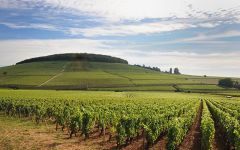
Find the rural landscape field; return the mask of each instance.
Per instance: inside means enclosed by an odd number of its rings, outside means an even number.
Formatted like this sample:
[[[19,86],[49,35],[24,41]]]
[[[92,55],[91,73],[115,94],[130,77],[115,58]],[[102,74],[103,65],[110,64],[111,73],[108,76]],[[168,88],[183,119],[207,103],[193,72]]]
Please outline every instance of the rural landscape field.
[[[240,149],[240,97],[238,88],[220,86],[218,81],[225,80],[219,77],[206,77],[164,73],[133,65],[129,65],[120,59],[102,55],[86,54],[61,54],[30,59],[17,63],[17,65],[1,68],[1,84],[2,88],[0,97],[1,123],[1,147],[5,149],[107,149],[166,149],[170,150],[179,149]],[[238,78],[233,79],[237,84]]]
[[[240,0],[102,0],[0,0],[0,150],[240,150],[240,25]]]

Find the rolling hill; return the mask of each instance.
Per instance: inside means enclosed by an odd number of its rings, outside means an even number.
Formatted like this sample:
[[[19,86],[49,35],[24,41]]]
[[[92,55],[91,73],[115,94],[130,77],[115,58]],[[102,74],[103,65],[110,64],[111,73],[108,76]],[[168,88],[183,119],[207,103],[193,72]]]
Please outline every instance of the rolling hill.
[[[218,77],[207,77],[184,75],[178,75],[163,73],[128,64],[126,60],[114,57],[102,55],[88,54],[57,54],[59,55],[54,55],[29,59],[25,60],[14,65],[0,68],[0,86],[3,87],[26,88],[59,89],[106,90],[110,90],[129,91],[133,90],[150,91],[173,91],[178,90],[195,91],[202,90],[200,91],[209,90],[220,91],[226,89],[216,86],[219,79]]]

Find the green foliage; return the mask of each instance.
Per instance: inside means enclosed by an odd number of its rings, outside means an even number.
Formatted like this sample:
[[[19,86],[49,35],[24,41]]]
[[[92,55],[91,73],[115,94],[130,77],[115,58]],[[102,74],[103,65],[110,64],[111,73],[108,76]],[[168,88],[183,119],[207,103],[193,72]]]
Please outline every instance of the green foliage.
[[[174,74],[178,74],[177,75],[181,74],[178,68],[174,68]]]
[[[127,136],[126,131],[124,127],[124,124],[123,123],[119,123],[117,126],[117,135],[116,138],[118,147],[119,146],[124,144],[125,143],[125,139]]]
[[[167,146],[168,150],[176,149],[182,142],[196,117],[200,102],[199,97],[206,100],[209,96],[218,100],[207,100],[207,106],[203,100],[203,114],[201,123],[202,149],[211,149],[211,143],[214,133],[214,124],[211,118],[211,114],[219,125],[223,129],[228,141],[235,149],[239,149],[239,135],[240,127],[238,118],[240,102],[235,99],[231,100],[227,100],[220,96],[198,94],[146,92],[92,92],[66,91],[16,90],[0,90],[0,111],[10,116],[24,117],[31,118],[38,123],[45,121],[55,121],[58,130],[59,126],[67,130],[71,138],[72,134],[83,135],[88,138],[93,131],[103,131],[108,130],[112,136],[116,135],[116,141],[119,148],[123,145],[130,144],[133,140],[143,136],[146,142],[148,147],[154,145],[161,136],[167,134],[168,140]],[[104,136],[104,131],[100,136]]]
[[[218,83],[218,85],[223,87],[232,88],[234,84],[234,81],[230,78],[223,78],[225,79],[220,79]]]
[[[211,150],[212,148],[212,143],[214,138],[215,130],[214,126],[214,122],[210,113],[207,106],[205,101],[203,101],[203,108],[201,120],[201,145],[202,149],[207,150]]]
[[[172,124],[172,127],[169,129],[168,134],[168,140],[167,149],[170,150],[175,150],[177,147],[183,140],[186,133],[186,132],[183,127],[184,125],[184,120],[179,118],[180,119],[176,119]]]
[[[67,53],[65,54],[58,54],[47,56],[40,57],[28,59],[17,63],[17,64],[30,63],[35,62],[52,61],[88,61],[99,62],[116,63],[122,63],[127,64],[129,63],[125,60],[119,58],[103,55],[97,54],[79,53]]]
[[[83,123],[82,120],[83,122],[83,117],[81,116],[83,116],[81,111],[79,110],[81,109],[76,108],[73,113],[70,119],[70,120],[69,128],[71,132],[70,135],[71,138],[72,134],[75,134],[80,131],[83,127]]]
[[[177,149],[177,148],[181,143],[186,135],[196,116],[198,108],[199,108],[199,103],[196,104],[191,106],[193,107],[188,107],[188,111],[187,111],[178,117],[177,117],[172,121],[171,126],[168,131],[168,138],[167,149],[169,150],[173,150]]]
[[[0,72],[7,72],[7,75],[0,74],[0,86],[4,86],[7,87],[11,86],[21,88],[36,88],[59,89],[68,89],[99,90],[103,90],[140,91],[172,91],[176,90],[171,85],[188,86],[187,89],[189,88],[195,90],[199,89],[205,91],[223,90],[225,89],[212,85],[204,85],[207,84],[217,84],[219,78],[203,77],[181,75],[167,74],[135,66],[122,63],[89,62],[83,61],[45,61],[41,62],[36,62],[20,64],[17,65],[0,68]],[[44,84],[40,87],[38,86]]]
[[[28,116],[35,118],[37,123],[48,120],[55,120],[56,128],[62,127],[62,130],[67,129],[70,136],[79,132],[84,135],[87,140],[92,132],[97,126],[101,129],[108,129],[112,135],[116,135],[116,141],[119,146],[129,144],[138,136],[140,136],[144,128],[146,133],[146,137],[148,145],[152,145],[162,133],[168,131],[172,118],[177,117],[184,116],[196,106],[196,100],[186,100],[184,94],[176,100],[176,93],[171,95],[162,93],[153,93],[149,94],[145,93],[127,93],[81,92],[83,93],[76,92],[38,91],[28,91],[32,93],[28,96],[27,91],[12,91],[5,90],[0,97],[0,111],[3,111],[10,115],[22,117]],[[162,97],[169,97],[166,99],[158,99]],[[13,94],[9,98],[9,92]],[[37,95],[41,93],[45,93],[42,95]],[[79,98],[74,95],[75,92]]]
[[[94,127],[95,119],[94,114],[91,112],[86,112],[83,114],[82,121],[82,132],[85,136],[85,138],[89,138],[89,134],[93,127]]]
[[[216,119],[216,122],[223,128],[226,135],[228,139],[227,139],[230,144],[234,146],[235,149],[240,149],[240,125],[239,120],[238,120],[230,115],[230,114],[222,110],[216,106],[214,105],[209,101],[207,101],[207,103],[212,114]]]

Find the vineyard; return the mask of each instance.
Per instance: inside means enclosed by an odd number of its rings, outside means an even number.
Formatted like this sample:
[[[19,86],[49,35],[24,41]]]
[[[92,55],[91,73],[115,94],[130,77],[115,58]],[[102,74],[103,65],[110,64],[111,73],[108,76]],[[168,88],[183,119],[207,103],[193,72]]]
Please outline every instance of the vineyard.
[[[166,140],[165,145],[160,145],[160,147],[168,150],[183,149],[183,144],[186,138],[191,132],[193,124],[196,123],[196,118],[201,117],[199,123],[201,134],[199,134],[201,141],[199,141],[201,149],[205,150],[214,149],[214,145],[215,135],[219,132],[223,135],[226,140],[224,140],[226,148],[240,150],[240,100],[236,98],[232,99],[227,99],[223,96],[219,96],[195,94],[173,93],[158,93],[154,92],[150,93],[138,92],[85,92],[63,91],[34,91],[20,90],[16,91],[12,90],[1,90],[0,99],[0,109],[6,116],[24,118],[32,120],[38,124],[46,123],[54,124],[56,130],[60,130],[64,133],[67,133],[69,138],[76,138],[83,137],[83,142],[90,140],[95,135],[103,140],[105,144],[112,143],[112,149],[124,149],[130,145],[137,143],[139,149],[153,149],[164,137]]]
[[[165,73],[123,63],[116,63],[76,61],[45,61],[43,62],[36,62],[19,64],[11,66],[0,67],[0,87],[4,88],[37,89],[44,89],[77,90],[110,91],[173,91],[178,90],[182,91],[203,92],[239,92],[235,89],[228,89],[217,86],[219,77],[208,77],[185,75],[177,75]]]

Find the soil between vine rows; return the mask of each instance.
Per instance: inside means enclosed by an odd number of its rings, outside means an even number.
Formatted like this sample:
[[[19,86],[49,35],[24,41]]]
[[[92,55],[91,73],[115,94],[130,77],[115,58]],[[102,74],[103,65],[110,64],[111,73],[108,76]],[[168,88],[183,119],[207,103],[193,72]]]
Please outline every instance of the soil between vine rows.
[[[202,110],[203,108],[202,103],[201,101],[200,107],[199,107],[197,115],[193,124],[187,134],[184,140],[181,145],[180,144],[179,150],[201,150],[201,128],[200,130],[201,122]]]

